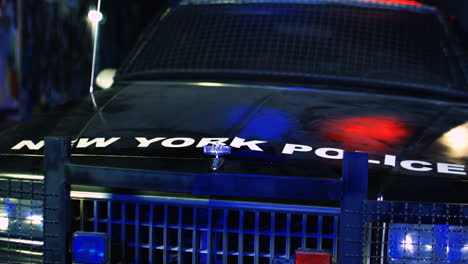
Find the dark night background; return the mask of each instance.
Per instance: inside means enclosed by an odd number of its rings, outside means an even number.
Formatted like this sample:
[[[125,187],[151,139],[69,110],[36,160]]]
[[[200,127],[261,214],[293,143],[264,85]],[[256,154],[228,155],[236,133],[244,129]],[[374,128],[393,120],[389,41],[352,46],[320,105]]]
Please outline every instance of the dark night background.
[[[37,114],[49,111],[59,105],[84,96],[89,90],[92,56],[92,35],[91,26],[87,16],[90,9],[95,9],[98,0],[0,0],[0,129],[23,120],[31,119]],[[105,15],[100,25],[97,54],[97,73],[104,68],[118,68],[137,40],[139,35],[154,15],[162,10],[168,3],[164,0],[102,0],[101,12]],[[424,0],[424,2],[439,5],[444,14],[451,17],[456,29],[466,38],[468,30],[468,0]],[[468,46],[465,41],[464,48]]]
[[[17,122],[30,119],[38,114],[47,112],[68,101],[80,98],[89,92],[93,48],[92,43],[92,27],[88,17],[89,10],[96,9],[98,0],[0,0],[0,62],[7,67],[0,67],[0,129],[9,126]],[[159,12],[167,5],[166,1],[136,0],[132,1],[116,0],[103,0],[101,8],[104,18],[100,23],[98,39],[96,74],[103,68],[117,68],[134,45],[140,33],[155,14]]]

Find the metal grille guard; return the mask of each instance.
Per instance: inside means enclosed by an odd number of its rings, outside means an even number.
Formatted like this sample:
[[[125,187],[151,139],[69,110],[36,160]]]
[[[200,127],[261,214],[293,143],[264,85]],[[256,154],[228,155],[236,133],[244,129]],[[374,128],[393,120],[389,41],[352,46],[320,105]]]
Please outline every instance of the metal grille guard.
[[[343,163],[343,173],[342,178],[337,180],[297,177],[276,177],[263,175],[211,174],[172,173],[157,171],[134,170],[85,166],[69,163],[70,149],[70,140],[63,138],[45,138],[45,155],[44,164],[46,193],[52,193],[58,195],[45,197],[45,207],[59,208],[56,210],[45,210],[44,217],[44,247],[49,248],[56,248],[54,252],[46,252],[44,259],[45,263],[67,263],[70,259],[68,250],[70,242],[69,236],[71,227],[70,222],[70,184],[83,184],[107,187],[126,187],[159,190],[172,192],[243,197],[253,195],[244,191],[242,187],[247,183],[251,186],[262,187],[266,185],[275,188],[255,188],[259,191],[255,195],[259,197],[292,198],[308,200],[336,200],[341,201],[342,209],[339,228],[340,238],[338,257],[340,263],[357,264],[362,262],[351,252],[356,252],[360,254],[363,250],[363,245],[354,241],[361,241],[364,230],[363,219],[364,215],[351,213],[361,210],[363,201],[367,199],[367,185],[368,155],[364,153],[345,153]],[[342,238],[346,233],[346,239]]]

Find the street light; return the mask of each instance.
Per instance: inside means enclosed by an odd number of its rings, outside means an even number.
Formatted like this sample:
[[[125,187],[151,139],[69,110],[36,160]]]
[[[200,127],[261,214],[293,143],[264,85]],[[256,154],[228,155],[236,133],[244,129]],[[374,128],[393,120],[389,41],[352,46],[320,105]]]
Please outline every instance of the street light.
[[[97,41],[98,37],[99,23],[103,18],[103,14],[100,11],[101,4],[101,0],[98,0],[98,4],[96,10],[90,10],[88,13],[88,18],[92,23],[93,41],[93,49],[92,68],[91,73],[90,90],[89,90],[92,95],[94,88],[94,82],[96,62]]]
[[[103,14],[100,11],[96,10],[90,10],[88,13],[88,18],[91,22],[96,23],[100,22],[103,18]]]

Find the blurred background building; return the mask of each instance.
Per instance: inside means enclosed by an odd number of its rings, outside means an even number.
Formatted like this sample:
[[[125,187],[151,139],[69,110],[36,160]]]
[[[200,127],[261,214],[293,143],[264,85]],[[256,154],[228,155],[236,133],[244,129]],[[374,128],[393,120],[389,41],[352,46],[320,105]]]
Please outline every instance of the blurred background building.
[[[93,49],[93,36],[92,23],[88,17],[88,12],[96,8],[98,0],[0,0],[0,129],[19,121],[31,119],[36,114],[48,111],[61,104],[81,97],[89,92]],[[131,49],[141,32],[154,15],[162,10],[167,4],[167,0],[102,0],[101,10],[103,17],[99,24],[96,68],[96,73],[105,68],[117,68]],[[461,31],[468,32],[468,0],[419,0],[427,3],[439,5],[446,14],[456,20]]]
[[[88,11],[96,9],[97,0],[0,0],[0,110],[1,128],[18,121],[31,119],[36,114],[48,111],[59,105],[71,100],[79,98],[89,92],[93,46],[93,37],[92,22],[88,17]],[[165,5],[165,1],[138,0],[129,1],[121,0],[103,0],[101,10],[104,15],[100,23],[99,43],[97,51],[97,70],[104,68],[117,68],[134,44],[141,31],[155,13],[160,11]]]

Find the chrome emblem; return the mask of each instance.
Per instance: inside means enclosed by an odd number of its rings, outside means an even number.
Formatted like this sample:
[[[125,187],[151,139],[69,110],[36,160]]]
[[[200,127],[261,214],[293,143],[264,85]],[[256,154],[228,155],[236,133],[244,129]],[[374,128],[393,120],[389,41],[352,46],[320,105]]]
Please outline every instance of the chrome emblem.
[[[203,147],[204,151],[205,154],[214,155],[215,157],[213,160],[212,167],[211,165],[212,170],[216,171],[217,170],[221,167],[224,161],[224,159],[219,156],[223,155],[227,155],[231,153],[231,147],[229,146],[218,144],[209,144],[211,145],[206,145]]]

